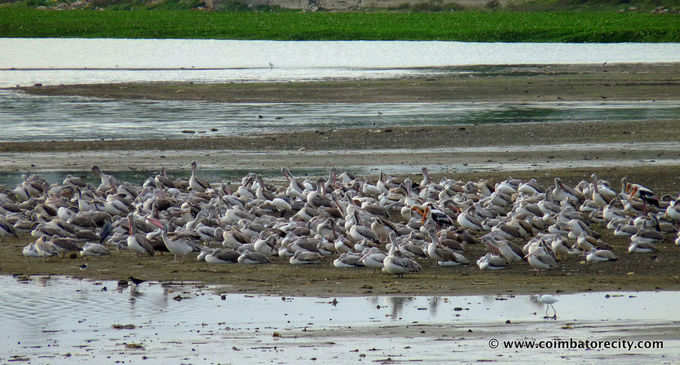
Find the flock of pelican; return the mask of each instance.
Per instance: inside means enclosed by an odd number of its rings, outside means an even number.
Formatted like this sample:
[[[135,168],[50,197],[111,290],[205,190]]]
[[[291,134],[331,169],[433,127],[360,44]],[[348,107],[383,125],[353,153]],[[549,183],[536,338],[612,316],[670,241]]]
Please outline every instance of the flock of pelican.
[[[268,264],[277,256],[293,264],[312,264],[330,261],[337,268],[368,267],[399,275],[420,271],[422,262],[431,260],[441,266],[455,266],[475,263],[481,270],[495,270],[526,263],[537,270],[549,270],[559,266],[559,262],[576,255],[592,263],[615,260],[618,256],[591,226],[604,225],[616,235],[629,237],[628,253],[650,253],[671,234],[677,234],[676,224],[680,219],[680,201],[669,196],[659,197],[649,188],[622,180],[620,190],[594,175],[572,187],[555,178],[552,186],[543,187],[534,179],[526,181],[509,178],[493,185],[485,180],[465,182],[449,178],[434,181],[425,167],[417,184],[410,178],[398,179],[381,174],[375,182],[331,169],[328,178],[304,179],[294,177],[287,168],[281,169],[287,183],[272,186],[255,173],[245,175],[238,186],[203,181],[199,176],[197,162],[192,162],[190,179],[173,179],[163,170],[140,185],[121,182],[94,166],[91,171],[101,180],[97,187],[70,175],[60,184],[50,184],[39,175],[31,175],[13,189],[0,187],[0,236],[29,234],[36,239],[23,248],[23,256],[45,257],[77,252],[84,256],[110,255],[113,249],[129,249],[141,256],[153,256],[159,252],[170,252],[176,261],[190,254],[209,264]],[[484,245],[487,253],[473,261],[466,253],[467,245]]]

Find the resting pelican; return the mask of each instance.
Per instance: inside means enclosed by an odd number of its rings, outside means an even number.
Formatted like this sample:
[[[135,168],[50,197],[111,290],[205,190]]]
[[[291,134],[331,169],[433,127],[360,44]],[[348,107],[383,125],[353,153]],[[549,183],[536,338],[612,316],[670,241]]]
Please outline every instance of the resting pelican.
[[[104,245],[97,243],[87,242],[82,248],[80,252],[80,256],[103,256],[110,255],[110,251]]]
[[[286,195],[292,198],[298,198],[306,200],[306,197],[304,193],[304,189],[291,173],[289,169],[284,167],[281,171],[285,178],[289,181],[289,185],[286,191]]]
[[[390,232],[390,240],[392,244],[388,253],[388,254],[383,261],[383,266],[382,271],[387,273],[394,274],[401,276],[406,273],[417,272],[421,271],[422,267],[414,260],[403,256],[400,251],[396,241],[396,234]]]
[[[457,222],[462,226],[469,229],[476,231],[483,231],[483,226],[482,221],[474,212],[473,206],[470,206],[457,216]]]
[[[497,270],[504,269],[508,264],[506,260],[501,256],[489,252],[480,257],[476,262],[480,270]]]
[[[666,209],[665,212],[665,216],[669,218],[674,222],[679,222],[680,220],[680,199],[676,199],[678,200],[673,200]]]
[[[295,252],[293,256],[289,258],[289,264],[316,264],[320,263],[323,256],[318,252],[313,252],[304,250],[300,250]]]
[[[364,265],[361,260],[363,256],[359,253],[345,252],[333,261],[333,266],[337,268],[348,268],[363,267]]]
[[[552,269],[558,267],[558,264],[553,255],[552,252],[546,249],[541,245],[526,256],[529,265],[538,270],[547,270]]]
[[[631,243],[628,248],[628,252],[631,253],[652,253],[657,251],[656,247],[655,245],[651,243],[631,242]]]
[[[129,235],[127,239],[127,247],[135,251],[139,254],[153,256],[154,254],[154,250],[145,235],[136,233],[136,228],[134,218],[134,214],[130,213],[128,216]]]
[[[593,263],[609,261],[616,261],[617,259],[616,255],[612,251],[608,250],[598,249],[593,249],[587,254],[586,259],[587,262],[593,262]]]
[[[377,269],[382,269],[384,264],[384,259],[386,258],[386,254],[377,247],[373,247],[362,251],[362,256],[360,260],[365,267]]]
[[[15,229],[14,230],[14,226],[10,225],[4,217],[0,216],[0,237],[5,236],[12,236],[16,238],[18,238],[18,236]]]
[[[240,255],[237,251],[227,248],[218,248],[207,254],[204,258],[205,262],[211,264],[222,264],[237,263]]]
[[[437,261],[439,266],[456,266],[460,265],[469,264],[470,262],[467,258],[451,249],[447,247],[443,246],[439,244],[439,240],[434,232],[430,230],[429,234],[432,241],[428,244],[427,251],[427,255],[431,258]]]
[[[552,194],[555,200],[561,201],[566,200],[573,202],[581,202],[585,199],[579,192],[569,186],[565,185],[557,176],[554,180],[555,186],[552,191]]]
[[[253,251],[245,251],[239,256],[237,260],[239,264],[267,264],[271,262],[267,256],[261,253]]]
[[[22,251],[22,255],[26,257],[41,257],[41,255],[39,251],[38,251],[36,247],[35,242],[33,242],[23,247]]]

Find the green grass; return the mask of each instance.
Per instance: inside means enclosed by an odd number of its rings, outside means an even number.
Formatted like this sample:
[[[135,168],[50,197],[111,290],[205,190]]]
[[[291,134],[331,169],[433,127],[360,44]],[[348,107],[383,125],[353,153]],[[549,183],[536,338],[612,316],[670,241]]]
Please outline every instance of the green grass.
[[[119,38],[198,38],[231,39],[310,40],[432,40],[530,42],[680,42],[680,15],[633,12],[620,13],[591,11],[565,12],[464,11],[460,12],[320,12],[272,11],[225,11],[213,12],[182,10],[157,10],[105,11],[83,10],[55,11],[16,7],[0,8],[0,37],[96,37]]]

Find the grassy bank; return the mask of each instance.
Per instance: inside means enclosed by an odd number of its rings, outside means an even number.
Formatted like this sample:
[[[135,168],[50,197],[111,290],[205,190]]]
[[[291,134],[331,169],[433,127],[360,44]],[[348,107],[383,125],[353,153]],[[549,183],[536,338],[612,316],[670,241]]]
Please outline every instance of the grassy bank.
[[[633,12],[620,13],[607,11],[551,12],[476,11],[450,12],[302,12],[285,11],[265,12],[211,12],[163,10],[103,11],[84,10],[54,11],[15,7],[0,8],[0,37],[173,38],[250,39],[289,40],[444,40],[497,42],[680,42],[680,15]]]

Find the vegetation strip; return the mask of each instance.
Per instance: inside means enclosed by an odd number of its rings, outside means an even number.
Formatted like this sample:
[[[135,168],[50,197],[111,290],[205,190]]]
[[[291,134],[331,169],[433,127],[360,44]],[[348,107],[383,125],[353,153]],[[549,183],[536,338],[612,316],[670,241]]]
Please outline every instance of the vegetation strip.
[[[420,12],[304,12],[284,11],[262,12],[209,12],[168,10],[98,11],[88,10],[52,11],[20,7],[0,7],[0,37],[72,37],[95,38],[164,38],[270,40],[417,40],[514,42],[680,42],[680,22],[677,14],[659,14],[628,12],[581,11],[577,12],[551,11],[524,12],[502,11]]]

